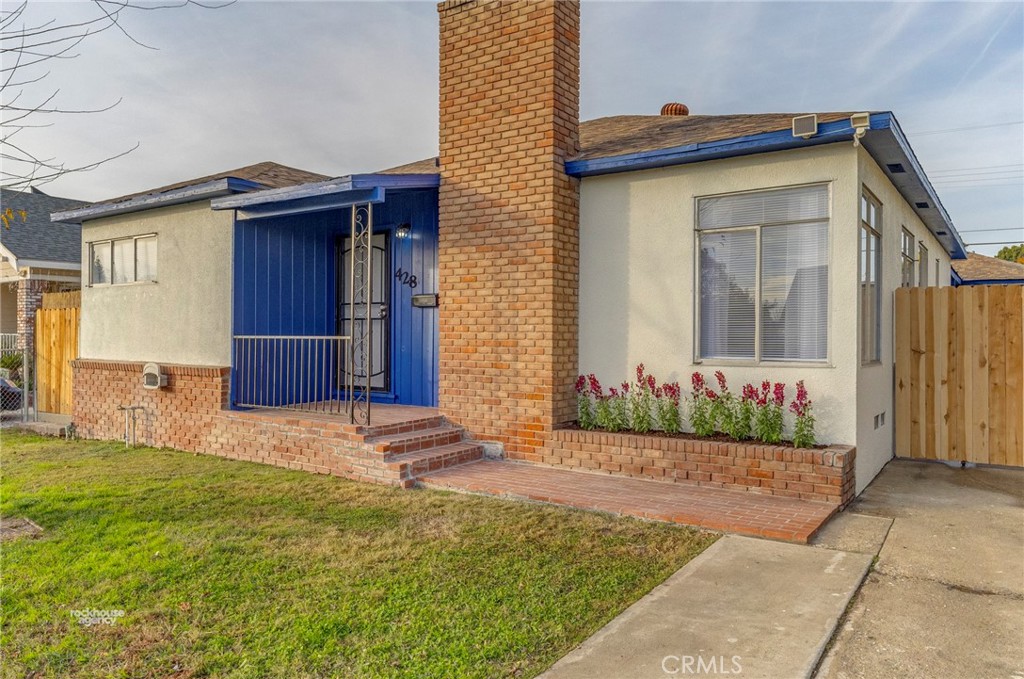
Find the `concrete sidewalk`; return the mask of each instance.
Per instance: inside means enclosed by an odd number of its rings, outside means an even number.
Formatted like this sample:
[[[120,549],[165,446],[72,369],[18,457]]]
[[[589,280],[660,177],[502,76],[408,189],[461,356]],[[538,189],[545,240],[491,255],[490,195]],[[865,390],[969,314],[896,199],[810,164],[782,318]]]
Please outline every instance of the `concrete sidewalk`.
[[[872,561],[873,554],[788,544],[738,536],[725,536],[540,676],[546,679],[648,679],[691,675],[716,676],[732,674],[750,678],[793,679],[811,676],[844,610],[861,583]]]

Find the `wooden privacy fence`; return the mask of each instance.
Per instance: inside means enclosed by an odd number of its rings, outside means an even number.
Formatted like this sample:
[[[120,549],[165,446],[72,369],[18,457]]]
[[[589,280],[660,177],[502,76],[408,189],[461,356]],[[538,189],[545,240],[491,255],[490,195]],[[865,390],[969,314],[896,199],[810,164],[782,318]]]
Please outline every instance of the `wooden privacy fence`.
[[[36,312],[35,337],[37,411],[42,412],[72,414],[72,372],[70,362],[78,357],[78,347],[80,308],[80,291],[44,294],[42,305]]]
[[[1017,285],[907,288],[895,291],[896,456],[903,457],[1024,466],[1024,286]]]

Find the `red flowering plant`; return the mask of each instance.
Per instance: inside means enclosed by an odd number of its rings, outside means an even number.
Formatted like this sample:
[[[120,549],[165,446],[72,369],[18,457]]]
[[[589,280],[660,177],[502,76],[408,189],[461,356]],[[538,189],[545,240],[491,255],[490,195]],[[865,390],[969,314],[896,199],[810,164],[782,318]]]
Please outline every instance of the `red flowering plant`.
[[[678,433],[682,427],[682,420],[680,412],[681,388],[678,382],[666,383],[655,389],[657,427],[668,433]]]
[[[733,430],[729,434],[739,441],[751,438],[753,434],[753,423],[756,409],[757,395],[757,388],[748,383],[743,386],[740,398],[734,405]]]
[[[802,380],[796,382],[796,398],[789,404],[789,410],[796,416],[793,440],[794,445],[799,448],[809,448],[816,444],[814,429],[815,419],[811,411],[812,402],[808,397],[808,393]]]
[[[695,433],[700,436],[709,436],[715,433],[714,403],[718,400],[718,395],[711,389],[707,385],[703,375],[699,372],[694,372],[691,377],[692,389],[690,403],[690,421]]]
[[[653,427],[653,420],[652,411],[655,399],[654,394],[656,383],[654,376],[645,374],[645,366],[642,362],[636,369],[636,382],[633,388],[627,391],[630,395],[631,425],[632,430],[642,433],[649,432]],[[623,387],[625,392],[627,386],[624,382]]]
[[[785,398],[785,385],[781,383],[772,384],[766,380],[761,385],[760,392],[756,393],[756,411],[754,417],[754,429],[755,437],[765,443],[773,444],[778,443],[782,440],[783,428],[783,415],[782,408]]]
[[[577,397],[579,426],[584,429],[593,429],[597,426],[593,397],[601,398],[601,387],[595,376],[591,373],[589,376],[579,375],[575,386]]]

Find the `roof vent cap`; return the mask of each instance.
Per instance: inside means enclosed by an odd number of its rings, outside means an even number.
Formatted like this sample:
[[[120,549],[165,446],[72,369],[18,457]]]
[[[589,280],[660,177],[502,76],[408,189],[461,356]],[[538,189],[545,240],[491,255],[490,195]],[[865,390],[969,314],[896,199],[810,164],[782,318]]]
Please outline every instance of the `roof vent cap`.
[[[671,102],[666,104],[661,108],[660,115],[665,116],[685,116],[689,115],[689,108],[684,104],[675,102]]]

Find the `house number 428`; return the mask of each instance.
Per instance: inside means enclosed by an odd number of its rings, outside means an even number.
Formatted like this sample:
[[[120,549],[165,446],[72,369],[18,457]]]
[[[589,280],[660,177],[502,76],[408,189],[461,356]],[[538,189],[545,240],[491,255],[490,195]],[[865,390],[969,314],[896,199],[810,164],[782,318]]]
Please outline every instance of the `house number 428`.
[[[400,267],[395,274],[395,278],[399,280],[402,285],[407,285],[411,288],[415,289],[418,284],[417,278],[415,275],[411,275]]]

